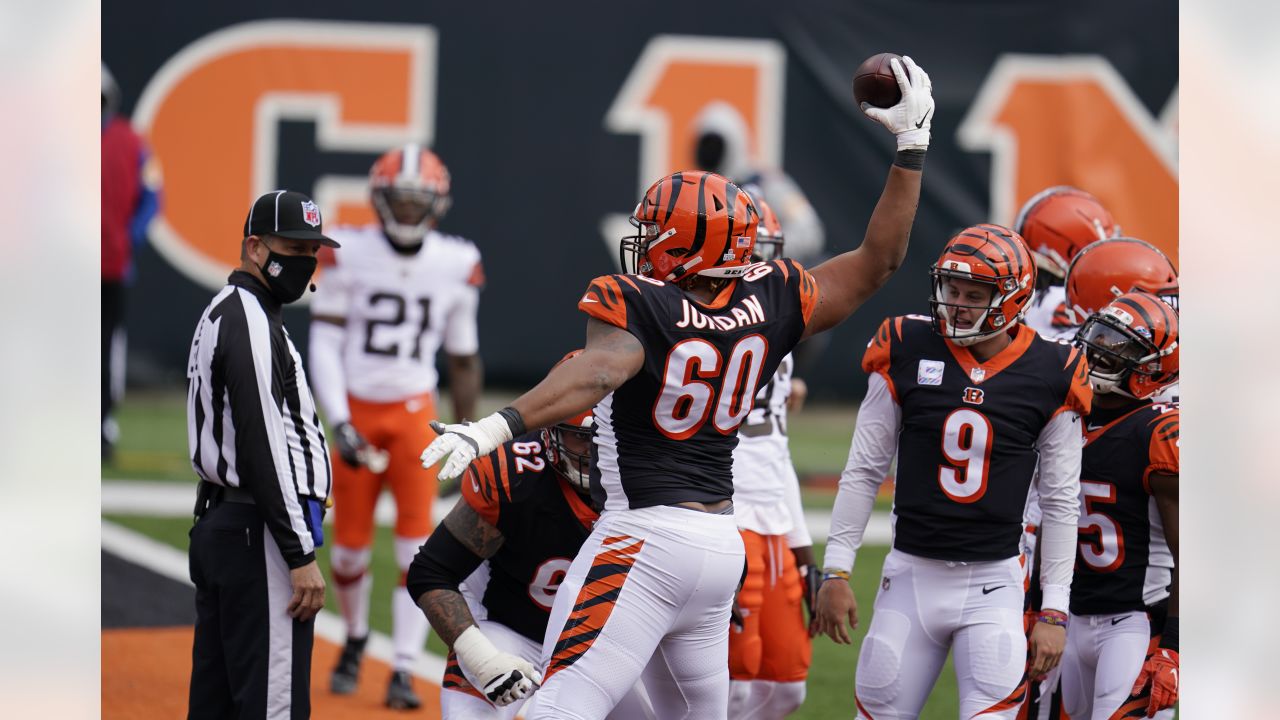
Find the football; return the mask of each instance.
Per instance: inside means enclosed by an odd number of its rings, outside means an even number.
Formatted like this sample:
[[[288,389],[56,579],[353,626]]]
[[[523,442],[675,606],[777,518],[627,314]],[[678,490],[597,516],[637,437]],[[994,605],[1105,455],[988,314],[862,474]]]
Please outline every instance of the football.
[[[853,80],[854,97],[859,106],[864,102],[872,106],[883,108],[891,107],[901,100],[901,92],[891,66],[890,60],[897,57],[901,63],[901,56],[893,53],[879,53],[865,60],[856,70]]]

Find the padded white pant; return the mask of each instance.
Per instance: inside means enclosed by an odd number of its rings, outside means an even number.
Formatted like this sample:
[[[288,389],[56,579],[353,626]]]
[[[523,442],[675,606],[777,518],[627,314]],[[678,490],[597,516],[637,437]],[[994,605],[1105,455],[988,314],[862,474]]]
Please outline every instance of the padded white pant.
[[[960,697],[960,717],[969,718],[981,714],[984,720],[1014,720],[1024,694],[1027,644],[1023,628],[1023,571],[1017,557],[997,561],[965,563],[927,559],[894,550],[887,555],[868,633],[862,645],[856,670],[856,698],[860,718],[880,720],[916,719],[934,685],[948,653],[953,650]]]

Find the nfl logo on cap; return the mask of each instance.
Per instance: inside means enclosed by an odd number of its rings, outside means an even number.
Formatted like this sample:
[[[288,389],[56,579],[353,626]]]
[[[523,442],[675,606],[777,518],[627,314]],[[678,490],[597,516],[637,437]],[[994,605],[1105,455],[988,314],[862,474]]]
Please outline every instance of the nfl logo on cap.
[[[305,222],[313,227],[319,226],[321,222],[320,214],[318,206],[310,200],[302,201],[303,218]]]

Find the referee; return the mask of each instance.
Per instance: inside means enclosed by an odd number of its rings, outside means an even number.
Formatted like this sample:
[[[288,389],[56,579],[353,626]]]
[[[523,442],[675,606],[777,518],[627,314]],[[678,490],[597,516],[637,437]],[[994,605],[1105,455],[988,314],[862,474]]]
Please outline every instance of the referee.
[[[331,483],[327,446],[299,355],[282,324],[282,305],[296,301],[310,283],[320,245],[339,246],[321,233],[320,211],[306,195],[284,190],[267,193],[255,201],[245,221],[239,267],[204,311],[193,338],[188,365],[188,437],[193,466],[200,480],[190,544],[189,570],[196,589],[196,619],[188,718],[307,718],[311,714],[309,685],[315,614],[323,607],[325,586],[313,550],[323,542],[321,523]]]

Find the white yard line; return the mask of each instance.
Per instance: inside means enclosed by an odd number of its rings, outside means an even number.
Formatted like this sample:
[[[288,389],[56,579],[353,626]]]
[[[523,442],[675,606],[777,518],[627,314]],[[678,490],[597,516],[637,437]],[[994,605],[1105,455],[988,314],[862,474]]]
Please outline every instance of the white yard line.
[[[180,550],[107,520],[101,522],[101,549],[130,562],[188,586],[193,586],[189,576],[187,555]],[[316,618],[315,629],[316,635],[341,647],[345,644],[345,624],[337,614],[323,610]],[[444,658],[425,651],[412,669],[413,675],[439,686],[444,673],[445,663]],[[388,635],[371,630],[365,653],[391,666],[394,659],[393,643]],[[165,483],[144,483],[150,485],[162,485]],[[104,498],[104,512],[108,508]]]
[[[195,484],[150,481],[104,480],[102,484],[102,513],[108,513],[162,517],[191,518],[195,495]],[[889,545],[893,536],[889,513],[875,512],[871,516],[864,538],[865,543],[871,545]],[[805,510],[805,520],[814,541],[825,542],[830,524],[831,512],[823,510]],[[375,510],[375,522],[381,526],[393,526],[395,518],[394,503],[389,493],[382,493]],[[459,495],[437,498],[432,507],[434,521],[438,524],[458,501]]]

